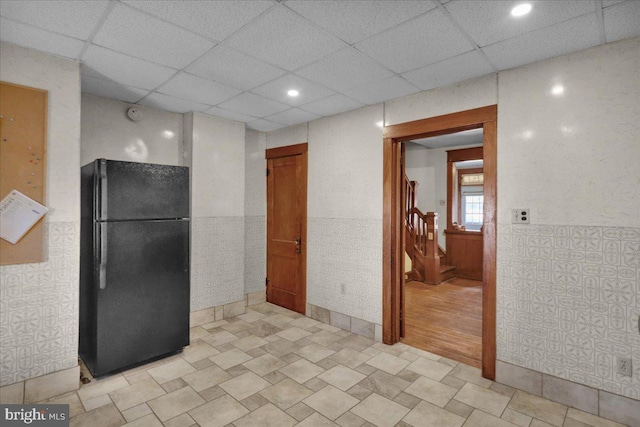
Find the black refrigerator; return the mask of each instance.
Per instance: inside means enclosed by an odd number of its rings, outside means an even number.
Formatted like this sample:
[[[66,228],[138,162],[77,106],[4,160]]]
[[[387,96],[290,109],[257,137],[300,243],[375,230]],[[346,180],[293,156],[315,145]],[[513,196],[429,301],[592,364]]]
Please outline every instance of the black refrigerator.
[[[81,168],[81,237],[79,354],[95,378],[111,374],[182,350],[189,342],[190,275],[189,270],[189,169],[184,167],[117,161],[99,159]]]

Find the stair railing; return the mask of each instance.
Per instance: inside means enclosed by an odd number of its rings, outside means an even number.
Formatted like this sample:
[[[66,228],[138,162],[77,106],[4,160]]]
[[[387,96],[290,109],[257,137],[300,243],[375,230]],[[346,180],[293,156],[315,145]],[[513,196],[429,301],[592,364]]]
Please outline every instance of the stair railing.
[[[423,214],[416,206],[408,211],[408,222],[413,240],[414,247],[424,256],[431,255],[438,256],[438,214],[434,212],[430,212]]]
[[[434,284],[439,283],[440,265],[440,258],[438,248],[438,214],[434,212],[423,213],[416,207],[417,199],[416,198],[418,182],[409,180],[406,174],[404,180],[406,197],[405,202],[405,217],[406,235],[408,246],[409,247],[405,249],[412,259],[412,264],[414,272],[425,282]],[[421,261],[415,258],[419,254]]]
[[[407,224],[413,227],[414,223],[413,219],[410,213],[412,209],[417,206],[417,192],[418,182],[409,180],[406,174],[404,178],[405,184],[405,192],[406,196],[404,213],[405,212]]]
[[[434,212],[430,212],[423,214],[418,208],[414,207],[409,211],[407,225],[408,229],[407,238],[412,239],[409,243],[413,250],[412,264],[417,274],[425,283],[435,284],[440,283],[440,258],[438,250],[438,214]]]

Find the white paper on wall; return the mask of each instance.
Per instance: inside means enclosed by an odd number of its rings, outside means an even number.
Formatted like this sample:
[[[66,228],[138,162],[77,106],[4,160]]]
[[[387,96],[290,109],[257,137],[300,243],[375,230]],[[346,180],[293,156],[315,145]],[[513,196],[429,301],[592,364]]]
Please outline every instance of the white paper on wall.
[[[0,238],[4,239],[12,244],[16,244],[47,212],[48,208],[30,198],[16,190],[12,190],[0,203]]]

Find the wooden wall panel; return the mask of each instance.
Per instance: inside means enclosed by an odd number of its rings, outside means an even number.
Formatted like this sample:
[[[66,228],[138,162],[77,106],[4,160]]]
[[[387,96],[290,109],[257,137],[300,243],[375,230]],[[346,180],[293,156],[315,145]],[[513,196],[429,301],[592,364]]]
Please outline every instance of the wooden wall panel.
[[[456,277],[481,281],[483,280],[483,233],[450,230],[446,230],[446,257],[448,265],[452,265],[456,267],[455,274]]]
[[[47,111],[47,91],[1,82],[0,87],[0,199],[4,198],[13,189],[17,190],[45,206]],[[0,239],[0,265],[44,262],[44,217],[15,245]]]

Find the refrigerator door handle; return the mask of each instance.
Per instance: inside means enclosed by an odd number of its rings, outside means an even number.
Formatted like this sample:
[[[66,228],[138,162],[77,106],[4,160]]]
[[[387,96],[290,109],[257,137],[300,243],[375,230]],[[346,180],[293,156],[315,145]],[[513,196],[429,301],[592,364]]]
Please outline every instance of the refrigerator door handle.
[[[100,220],[107,220],[107,169],[106,160],[102,159],[100,161],[99,173],[100,185]]]
[[[107,256],[107,224],[101,222],[100,227],[100,246],[99,269],[99,289],[106,289],[106,278]]]

